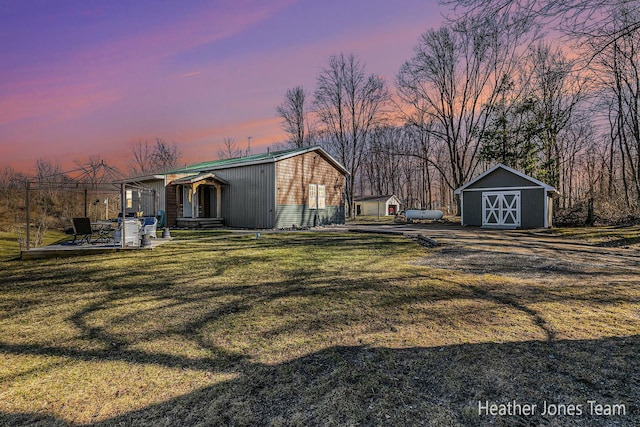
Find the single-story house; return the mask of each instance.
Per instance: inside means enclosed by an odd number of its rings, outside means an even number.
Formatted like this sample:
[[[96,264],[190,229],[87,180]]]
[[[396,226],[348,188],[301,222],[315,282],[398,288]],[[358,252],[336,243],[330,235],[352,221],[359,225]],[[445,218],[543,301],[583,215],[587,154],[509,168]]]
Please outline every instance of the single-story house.
[[[460,196],[461,212],[461,225],[466,226],[479,226],[489,228],[500,228],[505,229],[552,227],[553,197],[559,193],[555,188],[525,174],[502,164],[498,164],[455,190],[455,194]]]
[[[270,152],[242,157],[204,162],[161,174],[132,178],[126,182],[139,188],[144,187],[148,191],[127,190],[127,212],[142,211],[147,215],[165,211],[167,226],[196,228],[223,225],[232,227],[265,229],[343,223],[345,219],[344,193],[347,170],[323,149],[317,146]],[[154,194],[145,197],[143,193]]]
[[[400,200],[394,195],[372,195],[368,196],[354,196],[354,202],[356,215],[378,216],[392,216],[398,214],[400,211]]]

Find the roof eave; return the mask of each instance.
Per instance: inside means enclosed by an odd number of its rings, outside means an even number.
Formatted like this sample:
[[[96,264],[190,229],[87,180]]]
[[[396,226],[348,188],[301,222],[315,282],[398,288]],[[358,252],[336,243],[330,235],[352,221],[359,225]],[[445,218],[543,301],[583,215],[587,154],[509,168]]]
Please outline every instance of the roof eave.
[[[118,180],[112,181],[113,183],[122,184],[132,183],[136,183],[154,180],[164,180],[166,175],[164,174],[153,174],[151,175],[147,175],[134,177]]]

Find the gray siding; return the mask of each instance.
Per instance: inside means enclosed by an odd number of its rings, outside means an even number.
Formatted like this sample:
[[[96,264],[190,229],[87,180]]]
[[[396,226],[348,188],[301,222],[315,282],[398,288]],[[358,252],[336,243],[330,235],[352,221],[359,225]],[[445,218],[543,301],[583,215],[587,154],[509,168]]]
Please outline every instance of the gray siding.
[[[314,218],[316,214],[318,215],[319,225],[338,224],[345,224],[345,213],[344,206],[327,206],[326,209],[316,210],[310,210],[307,205],[278,205],[277,207],[275,228],[291,228],[293,225],[301,227],[307,227],[314,226]]]
[[[474,226],[482,226],[482,191],[463,191],[462,201],[463,203],[462,209],[463,219],[463,225]]]
[[[525,189],[521,190],[521,228],[535,228],[544,227],[545,215],[544,205],[545,201],[545,191],[542,187],[538,189]]]
[[[528,189],[524,189],[514,188],[514,190],[520,190],[521,194],[520,202],[521,212],[521,228],[535,228],[544,227],[545,214],[544,205],[546,196],[544,188]],[[474,226],[482,226],[482,197],[483,191],[463,191],[463,225]],[[493,190],[487,187],[488,192]]]
[[[525,186],[537,186],[539,185],[503,169],[499,168],[470,186],[466,189],[479,188],[522,187]]]
[[[140,190],[131,188],[127,188],[128,190],[132,190],[133,202],[133,207],[127,209],[127,212],[136,212],[143,211],[144,216],[153,216],[157,215],[158,210],[166,210],[166,193],[164,180],[160,179],[154,180],[141,182],[141,184],[144,188],[144,190]]]
[[[235,168],[214,170],[215,175],[227,181],[230,185],[222,187],[222,214],[225,225],[232,227],[255,228],[274,228],[276,215],[275,208],[275,167],[273,163],[252,165]]]

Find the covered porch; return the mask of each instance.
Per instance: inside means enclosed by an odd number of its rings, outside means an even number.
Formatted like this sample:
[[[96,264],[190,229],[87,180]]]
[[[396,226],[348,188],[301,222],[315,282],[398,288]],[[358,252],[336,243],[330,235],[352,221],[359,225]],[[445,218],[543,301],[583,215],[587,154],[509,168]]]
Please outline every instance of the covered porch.
[[[182,228],[209,228],[220,227],[224,225],[224,221],[222,217],[222,187],[229,185],[227,181],[210,172],[185,177],[174,180],[171,184],[175,192],[175,198],[176,226]]]

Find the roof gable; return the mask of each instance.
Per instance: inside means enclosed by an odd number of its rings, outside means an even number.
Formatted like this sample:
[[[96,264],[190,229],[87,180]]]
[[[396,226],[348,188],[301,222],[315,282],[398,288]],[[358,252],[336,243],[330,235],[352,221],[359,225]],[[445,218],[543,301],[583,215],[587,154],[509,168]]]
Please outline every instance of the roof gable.
[[[473,186],[498,171],[504,171],[514,175],[520,179],[524,180],[534,186],[544,188],[548,192],[557,193],[557,190],[553,187],[538,180],[512,168],[506,166],[502,164],[498,164],[477,176],[462,186],[455,190],[455,194],[459,194],[466,189]]]

